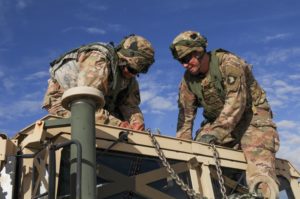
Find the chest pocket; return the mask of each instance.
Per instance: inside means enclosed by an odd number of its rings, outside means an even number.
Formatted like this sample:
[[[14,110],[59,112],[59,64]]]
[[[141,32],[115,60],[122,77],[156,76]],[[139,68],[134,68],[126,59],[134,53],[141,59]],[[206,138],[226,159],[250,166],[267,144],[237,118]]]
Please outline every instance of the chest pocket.
[[[224,104],[223,100],[219,94],[215,86],[215,82],[211,81],[210,80],[210,75],[208,75],[207,78],[206,78],[203,80],[201,85],[203,94],[203,99],[200,100],[198,96],[198,98],[200,102],[201,102],[204,109],[203,115],[204,115],[206,119],[210,120],[214,120],[220,113],[223,108]]]
[[[207,85],[203,85],[203,99],[206,105],[214,107],[220,105],[218,104],[223,104],[223,103],[219,95],[218,94],[217,90],[215,89],[214,84],[213,82],[209,82]]]

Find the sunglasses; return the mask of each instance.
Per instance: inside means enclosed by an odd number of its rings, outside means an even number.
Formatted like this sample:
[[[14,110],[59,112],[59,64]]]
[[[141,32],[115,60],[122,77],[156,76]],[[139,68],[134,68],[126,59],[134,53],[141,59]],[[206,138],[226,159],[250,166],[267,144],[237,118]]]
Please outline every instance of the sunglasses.
[[[187,55],[180,59],[177,60],[182,64],[186,64],[189,63],[193,56],[193,53],[191,53]]]
[[[140,72],[136,70],[137,69],[132,68],[129,66],[124,66],[127,68],[128,72],[132,74],[132,75],[136,75]]]

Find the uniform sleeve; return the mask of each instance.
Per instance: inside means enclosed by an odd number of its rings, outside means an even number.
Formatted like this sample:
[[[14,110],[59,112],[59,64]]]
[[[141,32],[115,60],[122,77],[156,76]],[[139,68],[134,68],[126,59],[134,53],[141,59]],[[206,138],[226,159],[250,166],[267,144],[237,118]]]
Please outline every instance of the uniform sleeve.
[[[185,81],[183,80],[182,79],[179,89],[179,93],[178,104],[179,112],[178,116],[177,129],[176,137],[178,138],[187,139],[192,139],[192,133],[194,120],[197,112],[197,101],[196,97],[189,89]]]
[[[138,130],[144,130],[145,127],[144,122],[144,118],[139,106],[141,101],[140,98],[140,92],[138,83],[136,79],[134,78],[130,84],[129,88],[127,91],[127,93],[121,101],[123,102],[118,107],[125,121],[128,121],[133,128],[133,129]]]
[[[86,51],[82,51],[78,56],[79,69],[78,78],[78,86],[88,86],[96,88],[105,96],[108,94],[109,84],[109,74],[111,73],[110,62],[107,58],[106,54],[100,50],[88,50]],[[100,109],[96,111],[96,122],[99,123],[111,125],[115,126],[119,126],[122,121],[115,117],[106,110],[104,109]]]
[[[96,88],[102,92],[104,96],[105,95],[107,94],[109,87],[109,75],[111,71],[110,66],[111,62],[107,59],[107,55],[103,52],[99,50],[93,50],[89,51],[85,51],[81,52],[78,56],[79,69],[77,84],[78,82],[78,86],[88,86]]]
[[[231,132],[236,126],[240,120],[245,110],[246,104],[246,99],[247,95],[245,77],[244,69],[242,63],[239,58],[234,55],[230,54],[225,54],[222,59],[220,68],[222,73],[225,93],[225,101],[224,106],[220,114],[210,127],[211,134],[215,135],[218,139],[220,141],[224,140]]]
[[[64,90],[55,79],[49,79],[48,82],[48,86],[47,90],[45,94],[42,108],[47,110],[50,114],[56,115],[64,117],[68,117],[70,116],[70,112],[65,109],[61,106],[61,99],[64,92]]]

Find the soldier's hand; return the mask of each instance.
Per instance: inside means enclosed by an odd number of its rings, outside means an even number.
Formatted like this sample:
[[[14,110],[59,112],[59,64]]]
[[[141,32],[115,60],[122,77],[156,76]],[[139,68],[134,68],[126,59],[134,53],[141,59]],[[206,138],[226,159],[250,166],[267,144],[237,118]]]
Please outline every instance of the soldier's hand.
[[[217,141],[217,137],[213,136],[215,135],[207,134],[205,134],[201,136],[199,140],[199,142],[202,142],[210,144],[213,143],[213,144]]]
[[[141,131],[145,129],[144,124],[140,123],[133,123],[131,126],[133,130],[136,130]]]
[[[129,122],[127,121],[123,121],[118,125],[123,128],[127,128],[132,129],[132,128]]]

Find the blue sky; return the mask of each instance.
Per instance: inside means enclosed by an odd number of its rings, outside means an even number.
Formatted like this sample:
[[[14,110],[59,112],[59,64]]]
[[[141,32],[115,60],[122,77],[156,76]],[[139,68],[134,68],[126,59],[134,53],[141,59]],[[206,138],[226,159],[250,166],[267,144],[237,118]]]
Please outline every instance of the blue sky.
[[[141,106],[146,118],[146,126],[154,129],[159,128],[164,135],[175,136],[178,110],[177,105],[177,97],[178,85],[184,70],[172,57],[168,47],[175,36],[181,32],[187,30],[199,31],[208,38],[208,49],[223,48],[233,52],[245,58],[249,63],[253,64],[253,70],[256,78],[267,92],[268,97],[274,113],[274,119],[278,126],[281,142],[281,147],[277,157],[287,158],[300,169],[300,159],[296,158],[300,151],[300,38],[300,1],[296,0],[219,0],[202,1],[158,0],[147,1],[137,0],[101,1],[93,0],[0,0],[0,131],[12,136],[17,132],[47,114],[40,108],[47,85],[49,63],[59,55],[75,47],[92,42],[98,41],[119,43],[125,35],[134,33],[144,36],[152,42],[156,52],[156,61],[147,75],[142,75],[137,79],[140,83],[142,102]],[[202,110],[198,110],[199,115],[194,131],[200,122]]]

